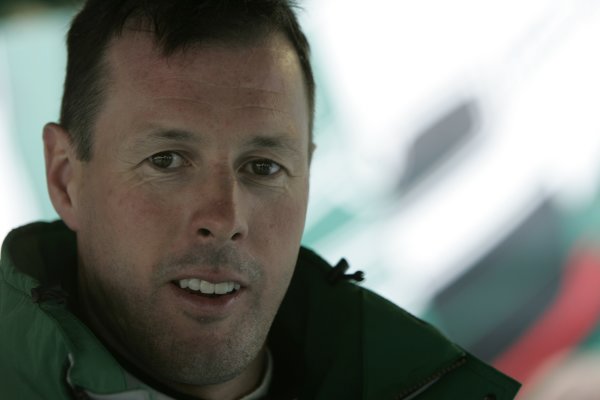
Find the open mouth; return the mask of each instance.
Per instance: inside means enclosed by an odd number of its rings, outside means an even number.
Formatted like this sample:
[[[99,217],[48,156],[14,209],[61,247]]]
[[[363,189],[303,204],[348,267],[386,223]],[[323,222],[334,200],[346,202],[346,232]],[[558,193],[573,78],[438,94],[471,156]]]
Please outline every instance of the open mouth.
[[[192,278],[188,279],[183,279],[171,282],[181,289],[192,294],[207,297],[219,297],[234,294],[241,289],[241,285],[238,283],[230,281],[214,283],[196,278]]]

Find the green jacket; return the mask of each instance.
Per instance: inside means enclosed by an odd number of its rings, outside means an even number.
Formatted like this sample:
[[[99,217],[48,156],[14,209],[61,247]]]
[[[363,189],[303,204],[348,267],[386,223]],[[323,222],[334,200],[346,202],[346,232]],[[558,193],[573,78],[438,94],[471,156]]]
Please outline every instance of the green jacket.
[[[367,399],[372,400],[413,399],[502,400],[513,399],[520,385],[486,365],[447,340],[435,329],[375,294],[344,279],[332,283],[330,279],[333,269],[313,252],[302,248],[292,282],[271,330],[268,343],[274,358],[275,372],[272,399],[281,400],[287,398],[333,400]],[[132,382],[122,367],[87,327],[70,310],[76,273],[76,244],[74,234],[60,222],[36,223],[12,231],[3,243],[0,264],[0,399],[59,399],[88,398],[109,400],[154,398],[148,388]]]

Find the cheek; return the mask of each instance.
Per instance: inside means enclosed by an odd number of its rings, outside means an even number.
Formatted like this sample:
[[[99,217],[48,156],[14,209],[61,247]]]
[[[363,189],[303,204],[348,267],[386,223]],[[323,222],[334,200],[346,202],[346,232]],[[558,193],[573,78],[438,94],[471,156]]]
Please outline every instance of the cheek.
[[[144,192],[141,188],[134,188],[122,191],[108,187],[104,198],[97,196],[93,206],[92,210],[88,213],[89,217],[88,224],[92,227],[95,239],[104,241],[104,246],[123,261],[128,261],[134,264],[151,265],[161,253],[165,251],[165,245],[172,242],[166,239],[174,235],[173,221],[177,221],[176,211],[180,208],[170,205],[154,194]]]
[[[306,203],[301,196],[295,196],[289,195],[273,203],[265,203],[255,217],[257,226],[262,227],[253,233],[258,235],[264,240],[268,239],[281,250],[288,248],[294,248],[298,247],[303,231],[306,213]]]
[[[294,204],[286,207],[282,207],[273,217],[269,222],[269,226],[274,232],[278,232],[277,238],[284,242],[288,242],[293,246],[299,241],[304,227],[305,215],[305,208],[298,204]]]
[[[157,196],[143,191],[128,191],[115,196],[114,200],[110,201],[109,208],[114,215],[112,216],[116,219],[115,223],[119,224],[126,223],[130,228],[135,229],[146,230],[153,225],[155,220],[167,219],[172,209]]]
[[[274,287],[286,287],[293,272],[299,249],[304,226],[306,211],[306,202],[301,195],[289,198],[276,204],[267,205],[255,216],[256,222],[250,226],[250,240],[257,252],[265,257],[264,263],[271,269],[267,274],[267,278]]]
[[[164,251],[164,246],[172,241],[167,239],[176,237],[179,231],[179,226],[178,222],[182,217],[181,215],[182,209],[181,205],[176,203],[174,198],[169,201],[158,195],[154,192],[141,190],[138,191],[130,191],[119,198],[113,207],[116,211],[115,216],[118,220],[113,222],[122,226],[127,235],[131,235],[129,240],[136,240],[140,241],[139,245],[146,247],[150,254],[153,249]]]

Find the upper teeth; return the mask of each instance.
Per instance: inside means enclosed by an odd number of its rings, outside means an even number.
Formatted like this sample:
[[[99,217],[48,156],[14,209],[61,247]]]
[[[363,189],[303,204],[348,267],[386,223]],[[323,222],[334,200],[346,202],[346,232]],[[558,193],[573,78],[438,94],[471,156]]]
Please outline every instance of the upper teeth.
[[[203,294],[216,294],[220,295],[229,293],[235,290],[239,290],[241,286],[237,283],[231,282],[226,282],[214,283],[194,278],[189,279],[183,279],[178,282],[179,286],[183,289],[187,288],[193,291],[198,291]]]

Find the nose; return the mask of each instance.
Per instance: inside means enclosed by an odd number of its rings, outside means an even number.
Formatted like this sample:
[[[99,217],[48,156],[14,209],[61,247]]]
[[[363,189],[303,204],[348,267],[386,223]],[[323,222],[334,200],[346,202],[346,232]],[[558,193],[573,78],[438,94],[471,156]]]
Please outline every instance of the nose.
[[[193,230],[198,239],[202,241],[225,242],[242,240],[247,234],[248,229],[244,214],[245,205],[240,193],[238,182],[232,177],[221,174],[215,174],[208,178],[207,184],[200,187],[195,196],[197,206],[193,219]]]

